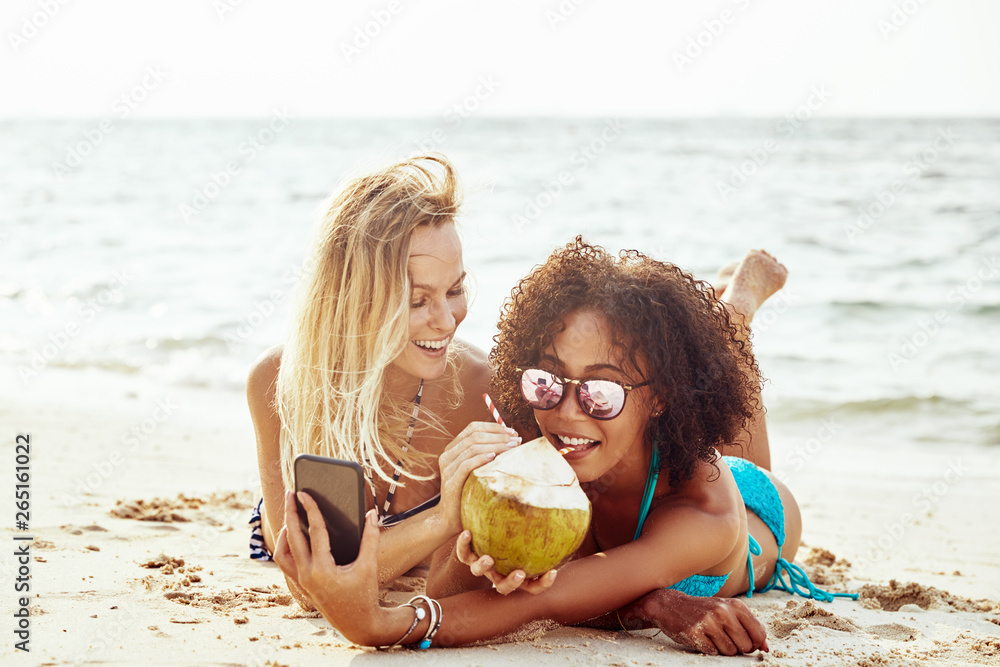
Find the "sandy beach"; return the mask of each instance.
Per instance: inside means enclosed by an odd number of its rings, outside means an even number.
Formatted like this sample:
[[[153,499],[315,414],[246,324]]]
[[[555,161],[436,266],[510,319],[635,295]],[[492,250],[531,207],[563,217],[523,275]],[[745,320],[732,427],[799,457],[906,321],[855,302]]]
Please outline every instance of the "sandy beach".
[[[0,85],[0,499],[6,511],[0,525],[0,667],[81,665],[386,666],[399,664],[572,666],[747,665],[894,667],[1000,665],[1000,119],[999,3],[906,1],[822,3],[729,1],[703,5],[644,1],[269,3],[224,0],[160,3],[17,0],[7,3]],[[775,590],[744,601],[767,628],[770,651],[732,657],[695,654],[653,630],[630,633],[538,624],[480,645],[450,649],[378,651],[351,645],[318,614],[298,607],[277,565],[250,560],[248,520],[260,493],[254,434],[245,397],[245,375],[262,352],[289,339],[296,285],[311,270],[317,222],[331,218],[331,192],[355,176],[428,151],[444,154],[458,170],[464,198],[457,217],[468,302],[457,336],[488,352],[503,304],[524,276],[577,235],[616,254],[635,250],[707,281],[752,249],[764,249],[789,269],[788,281],[753,316],[753,350],[763,376],[772,472],[795,494],[803,517],[802,546],[794,560],[824,589],[860,595],[826,604]],[[426,585],[421,576],[405,576],[381,593],[384,605],[404,603]],[[351,258],[350,280],[371,281],[376,300],[379,280]],[[409,331],[417,345],[432,348],[445,338],[441,336]],[[616,320],[614,340],[628,341],[629,317]]]
[[[380,653],[351,646],[318,615],[301,611],[287,593],[278,568],[248,559],[246,520],[257,490],[252,431],[243,397],[236,393],[148,385],[50,369],[32,384],[30,392],[3,396],[0,418],[11,444],[17,433],[31,434],[31,519],[28,531],[2,530],[9,546],[16,536],[31,535],[30,654],[16,651],[9,630],[2,649],[5,663],[13,654],[17,664],[339,665],[376,663],[610,665],[695,664],[857,665],[1000,664],[1000,536],[983,524],[1000,499],[1000,451],[978,447],[922,448],[901,443],[877,449],[854,447],[846,437],[795,453],[802,434],[783,433],[779,422],[771,426],[774,466],[800,498],[805,522],[804,543],[798,559],[816,581],[833,590],[859,591],[861,600],[819,603],[777,592],[755,596],[748,604],[767,626],[771,653],[730,658],[693,655],[652,631],[628,634],[571,628],[528,630],[520,641],[457,649]],[[386,601],[406,599],[423,581],[405,577]],[[1,571],[9,592],[19,566],[6,548]],[[7,619],[16,602],[8,592]],[[3,492],[12,504],[13,482]]]

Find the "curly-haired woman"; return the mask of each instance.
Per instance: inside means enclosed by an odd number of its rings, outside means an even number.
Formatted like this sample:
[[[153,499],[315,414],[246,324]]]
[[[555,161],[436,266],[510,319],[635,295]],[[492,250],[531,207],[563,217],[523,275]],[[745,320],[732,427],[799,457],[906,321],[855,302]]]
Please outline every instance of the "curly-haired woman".
[[[491,359],[496,366],[491,392],[522,432],[543,435],[555,448],[571,448],[566,457],[591,499],[593,512],[589,534],[573,561],[521,590],[486,590],[490,583],[511,588],[518,584],[491,571],[489,555],[472,555],[467,532],[459,535],[455,559],[446,548],[436,554],[427,593],[448,596],[390,610],[377,607],[372,551],[379,538],[368,527],[362,556],[350,566],[335,567],[320,528],[309,540],[320,547],[314,553],[298,530],[291,497],[286,497],[286,532],[279,541],[279,557],[287,571],[312,593],[319,609],[348,639],[363,644],[417,643],[450,646],[502,635],[540,618],[567,624],[632,627],[655,624],[677,637],[668,608],[672,595],[727,597],[768,588],[787,572],[800,542],[801,522],[795,500],[784,486],[746,459],[720,458],[716,448],[735,441],[754,415],[759,379],[743,328],[715,298],[711,286],[696,281],[676,267],[630,251],[616,257],[577,238],[518,284],[504,309]],[[732,275],[733,300],[751,311],[784,283],[784,269],[765,253],[753,253]],[[682,640],[707,652],[743,652],[767,646],[763,630],[736,617],[732,622],[691,629]],[[318,520],[309,523],[321,527],[314,502],[302,500]],[[807,592],[826,600],[828,595],[808,585]]]

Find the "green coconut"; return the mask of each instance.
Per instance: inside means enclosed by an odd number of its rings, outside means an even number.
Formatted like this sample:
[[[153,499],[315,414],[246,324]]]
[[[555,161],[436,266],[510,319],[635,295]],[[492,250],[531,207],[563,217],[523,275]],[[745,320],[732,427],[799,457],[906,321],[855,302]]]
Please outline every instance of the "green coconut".
[[[556,567],[577,550],[584,539],[591,517],[591,505],[572,468],[545,438],[540,438],[503,453],[470,474],[463,489],[461,512],[463,527],[471,532],[473,549],[477,554],[492,556],[498,573],[505,575],[516,569],[523,569],[528,577],[535,577]]]

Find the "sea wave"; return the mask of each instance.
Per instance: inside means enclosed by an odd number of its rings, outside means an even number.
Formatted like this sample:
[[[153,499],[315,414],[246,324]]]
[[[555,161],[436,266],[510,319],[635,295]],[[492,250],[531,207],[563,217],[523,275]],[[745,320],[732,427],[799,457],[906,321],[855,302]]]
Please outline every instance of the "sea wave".
[[[907,413],[930,412],[968,412],[974,409],[974,403],[969,400],[934,394],[930,395],[908,395],[845,401],[814,399],[786,399],[768,407],[769,411],[787,418],[803,419],[821,417],[832,413],[845,414]]]
[[[489,347],[500,306],[518,279],[577,233],[614,251],[632,247],[708,277],[752,247],[765,247],[790,269],[784,300],[770,299],[755,324],[754,344],[764,372],[775,380],[771,415],[794,421],[844,413],[870,425],[930,434],[967,433],[995,443],[1000,429],[985,411],[996,408],[994,345],[1000,310],[1000,275],[969,284],[984,259],[1000,254],[1000,120],[814,119],[780,141],[765,165],[752,166],[747,155],[775,133],[773,121],[634,119],[590,157],[579,152],[604,129],[605,119],[468,119],[438,147],[455,161],[469,193],[463,219],[463,248],[477,297],[458,335]],[[317,209],[345,174],[412,150],[441,120],[300,120],[221,188],[214,182],[256,121],[126,121],[55,187],[51,166],[88,125],[73,121],[0,121],[0,207],[9,213],[0,241],[5,270],[0,289],[0,364],[17,368],[44,351],[50,365],[72,371],[94,369],[158,382],[229,388],[240,386],[253,359],[284,336],[293,278],[307,253]],[[886,190],[943,123],[952,125],[963,140],[889,201]],[[121,291],[109,286],[114,270],[135,264],[135,278]],[[947,325],[922,327],[928,315],[950,307]],[[196,216],[185,222],[179,209],[193,204],[195,191],[203,193]],[[958,284],[969,287],[969,299],[959,305],[947,299]],[[529,224],[514,223],[529,210]],[[724,198],[719,183],[734,187]]]

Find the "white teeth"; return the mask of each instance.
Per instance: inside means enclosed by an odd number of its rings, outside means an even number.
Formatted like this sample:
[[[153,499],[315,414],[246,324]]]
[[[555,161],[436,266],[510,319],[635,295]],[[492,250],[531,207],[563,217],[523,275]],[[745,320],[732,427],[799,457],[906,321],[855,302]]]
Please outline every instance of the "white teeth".
[[[444,339],[446,340],[434,341],[428,341],[414,340],[413,343],[417,345],[426,349],[440,349],[446,346],[450,339]]]
[[[556,436],[562,444],[569,446],[574,446],[589,445],[597,442],[598,441],[584,438],[573,438],[562,436]]]

